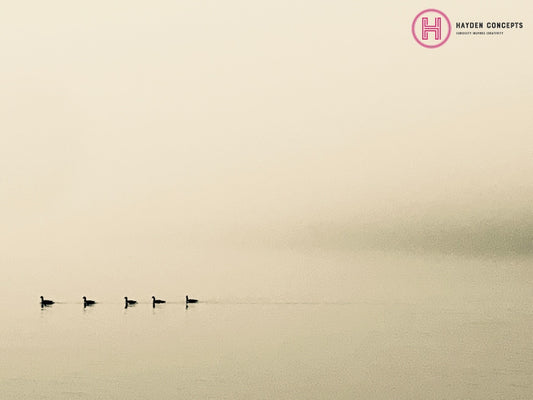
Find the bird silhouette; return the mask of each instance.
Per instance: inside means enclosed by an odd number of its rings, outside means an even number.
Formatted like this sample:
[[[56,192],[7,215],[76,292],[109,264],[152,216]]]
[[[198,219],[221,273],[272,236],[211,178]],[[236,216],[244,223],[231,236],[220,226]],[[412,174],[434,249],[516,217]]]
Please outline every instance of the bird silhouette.
[[[45,300],[43,296],[40,296],[41,301],[41,305],[42,307],[45,306],[49,306],[55,303],[53,302],[55,301],[49,300]]]
[[[96,304],[96,302],[92,300],[89,300],[85,297],[87,296],[83,296],[84,307],[91,306],[95,304]]]
[[[152,301],[154,308],[155,306],[155,304],[162,304],[167,302],[165,300],[157,299],[156,300],[155,296],[152,296]]]
[[[124,297],[125,301],[125,307],[126,309],[129,305],[133,305],[137,304],[137,301],[133,300],[129,300],[128,297]]]

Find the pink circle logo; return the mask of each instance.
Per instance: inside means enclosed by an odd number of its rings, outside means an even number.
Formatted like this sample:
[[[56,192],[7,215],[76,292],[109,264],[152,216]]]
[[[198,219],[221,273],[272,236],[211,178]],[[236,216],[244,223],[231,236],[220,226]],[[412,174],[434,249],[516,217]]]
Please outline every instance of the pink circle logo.
[[[412,25],[412,34],[416,41],[422,46],[428,48],[436,48],[441,46],[449,39],[451,32],[451,24],[449,18],[442,12],[436,9],[426,9],[418,14],[414,19]]]

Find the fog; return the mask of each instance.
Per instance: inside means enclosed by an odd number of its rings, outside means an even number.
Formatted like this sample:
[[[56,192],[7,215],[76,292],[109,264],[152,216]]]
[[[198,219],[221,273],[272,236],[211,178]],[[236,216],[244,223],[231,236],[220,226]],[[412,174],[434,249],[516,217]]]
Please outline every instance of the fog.
[[[0,15],[1,78],[0,105],[0,262],[8,279],[2,281],[3,291],[13,291],[25,281],[33,289],[65,285],[76,293],[85,273],[93,283],[103,280],[142,284],[143,273],[125,277],[133,269],[162,270],[191,278],[222,277],[240,271],[232,262],[238,259],[258,274],[287,258],[275,255],[288,249],[295,255],[319,249],[350,254],[373,250],[488,258],[531,256],[533,239],[533,116],[532,56],[527,50],[532,38],[527,19],[532,6],[519,1],[506,3],[506,10],[483,3],[468,5],[453,1],[441,6],[450,16],[522,18],[527,28],[492,38],[452,38],[439,50],[426,50],[411,39],[409,25],[422,4],[415,1],[400,4],[308,1],[251,3],[246,1],[126,2],[82,4],[62,1],[8,4]],[[166,276],[150,276],[154,286]],[[310,270],[325,268],[327,263],[309,266]]]

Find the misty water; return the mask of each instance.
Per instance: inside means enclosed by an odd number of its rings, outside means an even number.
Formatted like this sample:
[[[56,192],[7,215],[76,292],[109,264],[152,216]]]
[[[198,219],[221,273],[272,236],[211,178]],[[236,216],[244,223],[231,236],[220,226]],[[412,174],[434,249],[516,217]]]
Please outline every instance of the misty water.
[[[0,400],[142,399],[407,400],[533,400],[533,123],[532,34],[527,17],[533,15],[533,1],[447,1],[442,11],[453,21],[524,22],[524,29],[506,29],[504,35],[452,35],[445,45],[434,50],[421,47],[412,35],[412,21],[422,9],[422,2],[316,1],[171,1],[149,2],[120,0],[116,2],[4,1],[0,18],[1,49],[0,132]],[[52,307],[40,308],[39,295],[57,302]],[[98,301],[94,307],[83,309],[82,296]],[[185,310],[185,295],[201,300]],[[124,296],[140,302],[125,310]],[[151,296],[168,300],[153,309]]]
[[[265,257],[244,257],[240,266],[235,256],[227,275],[219,271],[209,280],[209,269],[169,266],[160,271],[132,270],[133,278],[110,276],[69,277],[70,281],[48,279],[46,288],[37,280],[4,288],[9,295],[2,299],[0,334],[0,386],[3,399],[97,399],[174,399],[178,398],[217,399],[524,399],[533,397],[533,367],[531,261],[527,258],[484,259],[463,257],[371,252],[339,255],[316,252],[303,255],[288,251],[265,261]],[[198,296],[200,303],[185,308],[184,295]],[[56,300],[54,306],[40,308],[39,295]],[[100,303],[84,309],[81,298],[84,294]],[[124,309],[124,295],[140,302],[135,306]],[[152,307],[151,295],[166,299],[168,303]],[[94,284],[90,292],[82,282]]]

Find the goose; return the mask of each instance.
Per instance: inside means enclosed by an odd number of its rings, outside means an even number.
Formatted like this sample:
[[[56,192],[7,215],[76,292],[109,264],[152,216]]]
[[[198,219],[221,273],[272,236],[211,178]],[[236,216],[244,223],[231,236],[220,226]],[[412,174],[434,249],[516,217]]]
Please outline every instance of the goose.
[[[54,301],[50,300],[45,300],[43,296],[40,296],[41,302],[41,306],[48,306],[54,304]]]
[[[128,297],[124,297],[126,306],[130,305],[134,305],[137,304],[137,301],[133,300],[128,300]]]
[[[95,304],[96,304],[96,302],[92,300],[87,300],[86,296],[83,296],[84,306],[84,307],[91,306]]]
[[[188,295],[186,295],[186,304],[193,303],[197,303],[198,301],[197,299],[193,299],[188,297]]]
[[[156,300],[155,296],[152,296],[152,299],[153,305],[158,304],[166,303],[166,301],[165,300],[157,299]]]

